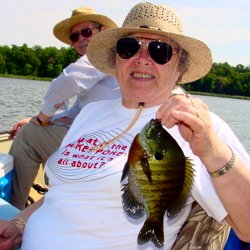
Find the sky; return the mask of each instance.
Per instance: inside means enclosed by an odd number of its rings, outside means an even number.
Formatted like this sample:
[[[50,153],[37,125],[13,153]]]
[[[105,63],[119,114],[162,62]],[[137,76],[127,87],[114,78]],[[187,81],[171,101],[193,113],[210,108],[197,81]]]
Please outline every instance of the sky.
[[[240,64],[246,66],[250,66],[250,17],[249,13],[250,7],[250,0],[211,0],[207,1],[203,0],[151,0],[152,3],[159,4],[165,3],[173,7],[181,18],[184,34],[201,40],[206,43],[211,50],[213,57],[213,62],[220,63],[226,62],[233,66]],[[14,45],[21,46],[26,43],[30,48],[36,45],[43,47],[54,46],[59,48],[68,46],[55,38],[52,31],[55,24],[62,20],[70,17],[74,8],[81,7],[92,7],[99,13],[109,16],[120,26],[131,8],[136,4],[148,0],[62,0],[0,0],[0,46],[7,45],[9,46]]]

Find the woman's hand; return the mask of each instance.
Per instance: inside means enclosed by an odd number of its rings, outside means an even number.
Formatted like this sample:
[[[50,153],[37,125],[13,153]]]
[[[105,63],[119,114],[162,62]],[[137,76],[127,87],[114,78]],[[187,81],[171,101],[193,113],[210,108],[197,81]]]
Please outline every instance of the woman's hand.
[[[11,250],[16,248],[21,244],[22,238],[22,232],[19,227],[18,227],[13,223],[10,221],[0,220],[0,249],[3,250]]]
[[[170,128],[177,124],[180,133],[184,139],[188,142],[193,153],[199,157],[205,157],[216,147],[220,144],[218,139],[212,128],[207,105],[197,98],[191,98],[190,96],[182,95],[174,95],[163,104],[159,109],[156,115],[157,118],[162,120],[162,123],[165,127]]]

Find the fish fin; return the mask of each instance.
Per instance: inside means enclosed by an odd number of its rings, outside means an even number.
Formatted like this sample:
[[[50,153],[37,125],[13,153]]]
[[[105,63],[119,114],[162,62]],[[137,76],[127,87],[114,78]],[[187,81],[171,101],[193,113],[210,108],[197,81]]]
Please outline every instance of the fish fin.
[[[147,177],[149,182],[152,183],[152,175],[148,160],[148,156],[145,152],[141,158],[140,156],[140,162],[142,169],[144,173]]]
[[[121,178],[121,182],[120,180],[121,183],[128,175],[129,171],[129,165],[128,160],[124,166]]]
[[[170,219],[174,217],[180,213],[183,208],[184,207],[191,190],[193,184],[194,178],[194,174],[195,170],[191,161],[190,158],[186,157],[185,173],[185,177],[182,191],[176,200],[168,207],[167,211],[167,215]]]
[[[149,216],[144,223],[144,224],[138,235],[137,242],[140,245],[147,243],[148,241],[152,241],[156,247],[161,248],[164,246],[164,240],[163,221],[163,215],[161,218],[157,218],[151,219]]]
[[[124,184],[122,188],[123,193],[122,196],[122,202],[123,208],[127,215],[132,218],[134,219],[138,219],[144,216],[145,212],[145,209],[143,205],[136,200],[129,190],[128,185],[129,184]]]

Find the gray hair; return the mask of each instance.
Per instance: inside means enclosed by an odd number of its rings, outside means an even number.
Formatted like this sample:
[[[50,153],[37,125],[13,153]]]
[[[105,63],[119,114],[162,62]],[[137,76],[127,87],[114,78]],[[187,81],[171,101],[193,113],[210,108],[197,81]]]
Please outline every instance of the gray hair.
[[[179,57],[178,69],[181,73],[181,74],[178,80],[179,81],[181,80],[182,76],[184,73],[188,68],[189,62],[188,64],[189,60],[189,55],[185,50],[181,49],[180,48]]]

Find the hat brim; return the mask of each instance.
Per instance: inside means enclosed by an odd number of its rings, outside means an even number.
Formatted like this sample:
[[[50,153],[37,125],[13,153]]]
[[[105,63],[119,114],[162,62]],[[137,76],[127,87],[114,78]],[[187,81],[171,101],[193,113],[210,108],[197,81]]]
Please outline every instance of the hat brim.
[[[62,42],[67,44],[72,45],[72,43],[69,38],[72,27],[82,22],[95,22],[99,23],[103,26],[107,27],[108,28],[116,28],[117,24],[111,20],[111,19],[103,15],[97,14],[85,14],[83,15],[79,15],[68,18],[60,22],[54,26],[53,32],[56,37]]]
[[[183,49],[188,53],[188,65],[187,69],[183,74],[179,82],[179,84],[189,83],[199,79],[206,75],[211,68],[212,64],[212,59],[210,49],[202,41],[189,37],[172,33],[168,33],[163,31],[155,30],[144,28],[113,28],[115,29],[105,30],[97,34],[91,41],[88,46],[87,51],[87,55],[89,60],[92,64],[94,66],[101,71],[110,75],[115,76],[116,72],[115,65],[116,49],[115,49],[117,41],[121,38],[130,34],[137,33],[146,33],[155,34],[167,37],[179,45]]]

